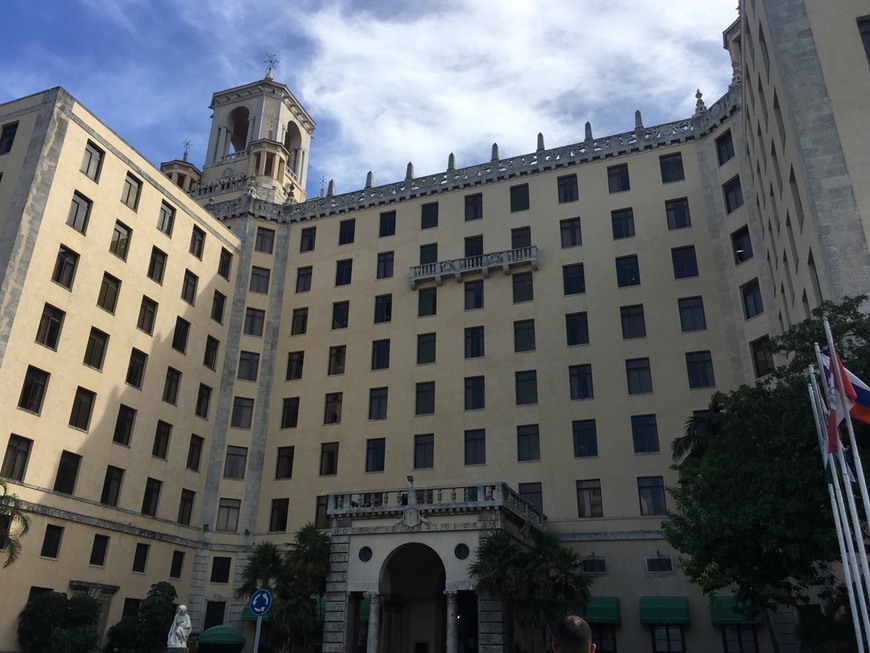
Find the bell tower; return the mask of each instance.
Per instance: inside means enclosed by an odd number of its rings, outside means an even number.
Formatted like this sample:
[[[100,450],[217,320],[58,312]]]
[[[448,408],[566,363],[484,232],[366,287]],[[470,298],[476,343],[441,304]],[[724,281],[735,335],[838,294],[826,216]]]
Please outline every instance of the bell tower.
[[[304,201],[311,136],[315,127],[315,123],[285,84],[274,81],[270,70],[263,80],[215,93],[210,106],[213,111],[211,131],[200,186],[206,192],[197,198],[203,200],[207,198],[220,202],[252,192],[260,199],[277,203]]]

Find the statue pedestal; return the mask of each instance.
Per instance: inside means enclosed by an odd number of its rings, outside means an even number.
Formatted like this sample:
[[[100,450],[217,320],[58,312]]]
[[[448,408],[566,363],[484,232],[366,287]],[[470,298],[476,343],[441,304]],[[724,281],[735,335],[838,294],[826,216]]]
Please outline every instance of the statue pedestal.
[[[179,653],[188,651],[188,648],[185,646],[166,646],[166,653]]]

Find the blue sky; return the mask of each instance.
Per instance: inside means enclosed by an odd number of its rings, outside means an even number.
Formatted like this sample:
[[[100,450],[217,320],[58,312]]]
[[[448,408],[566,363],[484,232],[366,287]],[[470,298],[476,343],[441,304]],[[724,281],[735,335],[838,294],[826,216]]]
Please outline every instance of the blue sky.
[[[331,2],[294,0],[3,0],[5,31],[0,46],[0,102],[61,85],[154,163],[180,157],[185,139],[192,141],[190,161],[202,165],[210,127],[208,106],[213,92],[263,78],[267,54],[275,53],[279,61],[273,77],[289,86],[317,123],[310,159],[308,195],[318,195],[322,179],[335,179],[337,193],[361,189],[370,169],[376,185],[403,179],[408,161],[420,176],[446,169],[448,154],[455,153],[458,168],[489,160],[493,142],[498,142],[502,158],[533,151],[540,131],[548,147],[581,141],[587,119],[598,136],[634,129],[634,110],[640,109],[647,126],[687,117],[693,112],[698,87],[709,105],[725,93],[731,77],[730,59],[722,46],[722,31],[737,17],[736,0],[532,0],[382,0]]]

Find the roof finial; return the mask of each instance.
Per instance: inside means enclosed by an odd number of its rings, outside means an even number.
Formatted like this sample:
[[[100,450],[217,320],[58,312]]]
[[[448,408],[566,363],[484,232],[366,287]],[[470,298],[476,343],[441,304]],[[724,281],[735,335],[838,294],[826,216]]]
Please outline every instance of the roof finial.
[[[183,161],[187,162],[188,158],[189,152],[192,142],[188,139],[185,139],[183,142],[184,147],[183,156]]]
[[[275,53],[269,53],[266,57],[263,62],[267,65],[267,70],[266,79],[272,79],[272,72],[277,66],[279,62]]]
[[[696,100],[696,106],[695,115],[698,115],[702,113],[707,110],[707,108],[703,100],[703,95],[699,88],[695,94]]]

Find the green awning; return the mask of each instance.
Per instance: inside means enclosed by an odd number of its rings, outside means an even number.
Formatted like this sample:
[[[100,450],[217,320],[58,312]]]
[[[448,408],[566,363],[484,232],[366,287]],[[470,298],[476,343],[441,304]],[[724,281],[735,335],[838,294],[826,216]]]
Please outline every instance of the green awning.
[[[761,615],[757,615],[753,618],[737,612],[735,608],[736,601],[734,596],[717,596],[713,595],[710,600],[710,607],[711,623],[719,625],[762,624]]]
[[[640,620],[642,624],[689,624],[688,601],[687,597],[675,596],[668,597],[656,596],[640,597]]]
[[[578,612],[579,616],[583,617],[587,622],[592,623],[621,624],[621,615],[619,597],[595,596],[590,598],[586,606],[585,610]]]
[[[257,622],[257,617],[250,610],[249,604],[246,604],[243,609],[241,620],[244,622]],[[269,621],[269,613],[266,613],[262,618],[263,623]]]
[[[199,644],[238,644],[245,645],[246,639],[242,633],[235,628],[227,625],[218,625],[205,630],[197,639]]]

